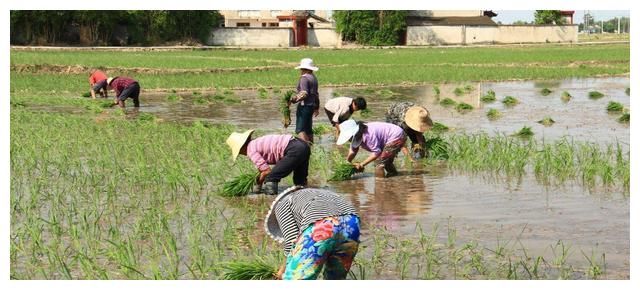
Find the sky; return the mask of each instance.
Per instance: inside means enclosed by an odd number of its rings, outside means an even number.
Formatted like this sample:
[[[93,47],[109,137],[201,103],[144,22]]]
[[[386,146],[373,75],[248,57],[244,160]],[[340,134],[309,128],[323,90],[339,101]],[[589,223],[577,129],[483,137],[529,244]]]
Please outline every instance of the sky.
[[[530,22],[534,20],[534,14],[535,10],[492,10],[499,15],[493,18],[492,19],[496,22],[500,21],[504,24],[510,24],[517,20],[521,20],[525,21]],[[631,11],[627,10],[588,10],[594,16],[594,20],[598,21],[603,20],[605,21],[617,17],[629,17]],[[579,24],[583,22],[583,17],[586,10],[575,10],[574,17],[574,24]]]

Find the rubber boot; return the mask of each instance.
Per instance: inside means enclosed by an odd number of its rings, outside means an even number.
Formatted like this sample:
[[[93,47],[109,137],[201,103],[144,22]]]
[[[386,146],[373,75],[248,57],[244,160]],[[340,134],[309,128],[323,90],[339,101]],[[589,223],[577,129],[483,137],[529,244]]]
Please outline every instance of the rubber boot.
[[[266,185],[265,189],[264,187],[265,194],[270,195],[276,195],[279,193],[278,190],[278,182],[267,182]]]

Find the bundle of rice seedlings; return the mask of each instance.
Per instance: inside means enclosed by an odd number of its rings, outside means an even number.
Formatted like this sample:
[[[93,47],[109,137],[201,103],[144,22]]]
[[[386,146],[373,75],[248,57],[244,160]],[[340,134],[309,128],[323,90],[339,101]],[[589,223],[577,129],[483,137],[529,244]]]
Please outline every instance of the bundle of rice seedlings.
[[[334,181],[341,181],[349,179],[356,173],[357,173],[355,166],[353,164],[345,162],[340,162],[334,166],[334,172],[332,176],[329,180]]]
[[[103,101],[99,103],[99,106],[102,108],[108,108],[118,105],[112,101]]]
[[[624,107],[623,106],[622,104],[617,102],[611,101],[610,101],[607,106],[607,111],[610,112],[622,112]]]
[[[243,196],[247,195],[251,191],[253,187],[256,182],[259,173],[249,173],[245,174],[242,174],[236,177],[231,180],[224,183],[220,195],[227,197],[232,197]]]
[[[81,94],[81,97],[86,98],[92,97],[91,96],[90,92],[85,92]]]
[[[464,88],[465,93],[468,93],[472,91],[473,90],[473,86],[471,85],[465,85]]]
[[[280,103],[280,111],[282,115],[282,121],[284,128],[286,128],[291,124],[290,109],[290,102],[291,98],[296,92],[292,90],[288,90],[282,97]]]
[[[513,106],[519,103],[519,102],[515,97],[511,96],[507,96],[503,99],[502,103],[506,105],[507,106]]]
[[[440,133],[445,132],[449,130],[449,127],[443,124],[438,122],[434,122],[432,127],[431,130],[432,132],[436,133]]]
[[[442,100],[441,99],[440,104],[443,106],[451,106],[456,104],[456,103],[453,99],[449,98],[446,98]]]
[[[258,89],[258,92],[259,98],[264,99],[266,99],[268,97],[268,93],[266,89],[262,87]]]
[[[630,121],[630,113],[627,112],[623,114],[618,118],[618,122],[625,123],[629,123]]]
[[[439,86],[435,85],[433,87],[434,94],[437,96],[441,95],[440,94],[440,90]]]
[[[197,105],[203,105],[208,104],[208,100],[202,96],[200,95],[194,95],[197,96],[193,99],[193,103]]]
[[[573,97],[566,91],[564,91],[561,96],[561,100],[566,103],[567,102]]]
[[[537,122],[545,126],[550,126],[554,124],[556,122],[553,119],[547,116],[548,117],[545,117],[541,120]]]
[[[543,96],[547,96],[548,95],[552,92],[551,90],[547,88],[543,88],[541,91],[541,93]]]
[[[588,93],[590,99],[599,99],[603,97],[604,95],[604,94],[598,91],[590,91],[589,94]]]
[[[489,120],[495,120],[501,117],[501,112],[496,109],[492,108],[488,110],[486,114]]]
[[[495,93],[493,90],[489,90],[486,95],[482,96],[480,100],[485,103],[494,102],[496,100]]]
[[[175,93],[173,93],[167,96],[167,101],[179,101],[183,99]]]
[[[460,96],[464,94],[465,92],[462,88],[458,87],[457,86],[453,92],[456,96]]]
[[[228,280],[275,280],[278,270],[276,266],[267,263],[261,259],[258,259],[253,261],[248,261],[228,262],[222,266],[224,270],[223,279]]]
[[[364,108],[366,109],[360,110],[358,111],[360,115],[360,117],[365,118],[367,118],[371,116],[372,112],[368,108]]]
[[[526,138],[533,136],[534,134],[530,127],[524,126],[521,130],[515,133],[514,136],[516,136]]]
[[[324,124],[320,124],[320,125],[315,126],[312,128],[313,134],[317,136],[322,135],[326,133],[331,132],[332,127],[328,125]]]
[[[85,109],[90,110],[88,111],[93,111],[95,113],[102,113],[104,111],[102,107],[97,104],[93,103],[85,105]]]
[[[425,150],[428,154],[429,158],[434,159],[441,160],[445,160],[449,158],[449,143],[445,141],[440,137],[437,136],[432,138],[427,139],[425,143]]]
[[[456,110],[460,113],[464,113],[463,114],[469,111],[473,110],[473,106],[470,105],[466,103],[462,102],[461,102],[456,106]]]

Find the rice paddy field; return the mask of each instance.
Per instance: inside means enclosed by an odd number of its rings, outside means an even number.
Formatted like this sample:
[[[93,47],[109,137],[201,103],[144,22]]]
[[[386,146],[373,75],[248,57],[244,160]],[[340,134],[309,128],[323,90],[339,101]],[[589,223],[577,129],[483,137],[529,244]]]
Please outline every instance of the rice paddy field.
[[[274,268],[284,261],[280,246],[264,234],[263,219],[274,196],[223,194],[225,183],[238,176],[256,174],[254,166],[243,156],[234,164],[225,141],[230,132],[256,128],[258,135],[292,133],[295,126],[283,128],[280,98],[295,87],[298,73],[294,68],[302,57],[311,57],[318,66],[321,103],[335,96],[364,96],[370,112],[353,114],[356,120],[382,121],[390,103],[407,100],[427,107],[439,129],[426,134],[447,143],[439,153],[415,163],[401,154],[395,161],[400,175],[385,179],[375,178],[372,167],[358,174],[335,172],[346,156],[347,147],[335,145],[335,137],[324,112],[314,119],[316,142],[312,149],[309,185],[338,191],[356,206],[362,219],[361,245],[348,279],[630,279],[630,48],[628,43],[608,45],[374,49],[242,50],[221,49],[199,50],[76,50],[12,49],[10,71],[10,278],[15,280],[56,279],[269,279]],[[141,81],[141,108],[114,109],[106,99],[83,98],[90,68],[102,68],[109,75],[126,75]],[[281,182],[281,190],[292,184],[290,177]],[[229,271],[244,267],[252,269],[242,273]]]

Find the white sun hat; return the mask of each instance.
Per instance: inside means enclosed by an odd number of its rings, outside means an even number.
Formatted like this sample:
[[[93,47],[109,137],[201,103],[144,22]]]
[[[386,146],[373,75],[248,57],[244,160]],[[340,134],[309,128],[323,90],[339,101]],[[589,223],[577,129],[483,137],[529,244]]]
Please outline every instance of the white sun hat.
[[[107,84],[110,85],[111,85],[111,81],[112,82],[114,78],[113,77],[109,77],[107,80]]]
[[[307,69],[313,71],[318,71],[319,69],[318,67],[314,66],[313,60],[310,58],[304,58],[300,61],[300,65],[294,68],[297,69]]]
[[[235,132],[231,133],[227,140],[226,141],[227,145],[231,148],[233,161],[235,162],[236,159],[242,147],[253,132],[255,130],[248,130],[243,133],[239,133]]]
[[[351,138],[357,134],[359,130],[359,125],[352,119],[342,122],[339,126],[340,130],[340,134],[338,137],[336,144],[341,145],[347,142]],[[352,147],[359,147],[361,140],[355,140],[355,137],[352,143]]]

